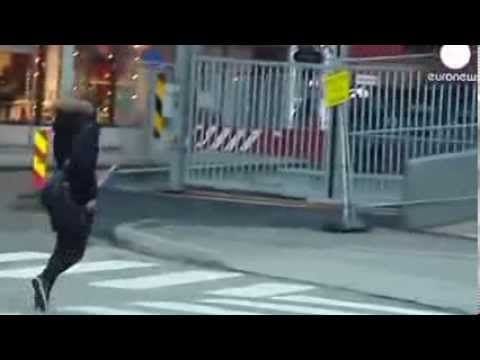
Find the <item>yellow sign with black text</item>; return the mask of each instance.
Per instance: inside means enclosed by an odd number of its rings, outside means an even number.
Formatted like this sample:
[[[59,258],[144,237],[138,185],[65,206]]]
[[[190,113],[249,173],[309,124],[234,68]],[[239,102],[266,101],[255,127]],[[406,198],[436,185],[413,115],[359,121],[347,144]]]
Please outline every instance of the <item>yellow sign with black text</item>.
[[[352,87],[352,73],[347,70],[343,70],[328,75],[325,80],[325,84],[326,102],[327,107],[333,107],[341,105],[345,103],[349,100],[350,96],[350,92]]]

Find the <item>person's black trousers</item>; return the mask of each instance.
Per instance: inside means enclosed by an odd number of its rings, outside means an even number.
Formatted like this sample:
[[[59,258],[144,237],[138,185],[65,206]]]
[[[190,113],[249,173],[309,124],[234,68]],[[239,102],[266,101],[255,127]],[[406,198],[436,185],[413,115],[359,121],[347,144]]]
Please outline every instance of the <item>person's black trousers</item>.
[[[94,219],[94,215],[88,213],[86,209],[84,209],[84,216],[86,216],[86,221],[84,225],[75,229],[67,228],[61,228],[57,230],[57,238],[54,251],[45,269],[40,276],[45,283],[48,296],[50,295],[50,292],[59,276],[81,261],[84,256]]]

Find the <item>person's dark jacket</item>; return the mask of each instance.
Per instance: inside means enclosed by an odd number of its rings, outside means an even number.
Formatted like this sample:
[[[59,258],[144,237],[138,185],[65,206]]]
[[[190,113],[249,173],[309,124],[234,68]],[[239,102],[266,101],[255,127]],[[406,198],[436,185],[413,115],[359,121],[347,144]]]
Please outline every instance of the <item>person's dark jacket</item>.
[[[68,109],[58,109],[57,116],[53,127],[54,131],[54,152],[57,168],[65,170],[65,176],[70,188],[70,192],[73,200],[79,205],[83,206],[97,197],[97,185],[96,172],[99,150],[99,129],[93,112],[85,111],[85,109],[72,107]]]

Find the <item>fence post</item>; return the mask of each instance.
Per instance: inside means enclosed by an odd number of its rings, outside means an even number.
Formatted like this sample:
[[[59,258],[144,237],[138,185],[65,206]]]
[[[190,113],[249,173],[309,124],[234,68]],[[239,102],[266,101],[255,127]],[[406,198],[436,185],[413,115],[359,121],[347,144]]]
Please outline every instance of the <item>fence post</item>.
[[[192,87],[192,70],[194,56],[200,51],[200,45],[178,45],[177,50],[175,68],[175,78],[180,90],[179,95],[179,108],[172,123],[173,144],[171,148],[172,152],[170,171],[170,189],[173,191],[184,191],[185,187],[185,183],[187,144],[188,122],[189,110]]]
[[[289,60],[289,68],[288,91],[288,110],[287,128],[291,129],[295,127],[294,121],[295,117],[296,103],[295,101],[296,97],[296,84],[297,78],[296,69],[295,54],[298,50],[298,45],[293,45],[289,47],[288,62]]]

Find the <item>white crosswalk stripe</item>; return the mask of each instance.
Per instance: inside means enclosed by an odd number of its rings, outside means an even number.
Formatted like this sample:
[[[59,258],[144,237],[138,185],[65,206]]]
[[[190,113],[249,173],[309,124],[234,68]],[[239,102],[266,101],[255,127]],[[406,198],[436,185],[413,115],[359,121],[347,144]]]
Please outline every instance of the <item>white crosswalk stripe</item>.
[[[207,292],[207,294],[221,296],[230,297],[253,298],[259,298],[277,296],[292,293],[296,293],[303,292],[315,289],[313,286],[306,286],[290,284],[274,283],[261,283],[243,287],[221,289],[216,291]]]
[[[157,265],[148,263],[129,261],[99,261],[97,262],[86,262],[75,266],[64,274],[67,275],[91,273],[109,271],[114,271],[130,269],[151,268]],[[28,279],[37,276],[44,268],[44,266],[40,266],[36,267],[31,267],[11,269],[0,271],[0,278],[23,279]]]
[[[67,313],[91,315],[135,315],[146,316],[160,314],[239,315],[290,314],[309,315],[450,315],[427,309],[410,309],[406,307],[360,302],[340,300],[330,298],[311,296],[304,293],[318,289],[313,286],[291,283],[246,281],[250,279],[243,274],[225,271],[192,270],[166,273],[157,271],[153,275],[151,268],[157,268],[157,264],[138,261],[110,260],[106,261],[93,261],[81,263],[69,270],[65,275],[105,273],[110,279],[91,282],[88,285],[93,287],[132,291],[133,295],[138,294],[140,298],[128,300],[133,302],[117,305],[108,302],[85,306],[65,306],[56,310],[60,314]],[[4,269],[0,269],[0,279],[31,279],[43,270],[48,254],[39,252],[11,252],[0,254],[0,265],[5,265]],[[203,298],[176,301],[160,299],[145,299],[143,291],[162,289],[179,286],[202,284],[212,285],[213,282],[242,278],[242,285],[223,287],[216,286],[211,290],[202,292]],[[148,269],[148,275],[133,277],[119,277],[115,271]],[[18,262],[41,261],[41,266],[18,267]],[[0,310],[0,316],[22,316],[9,308]],[[113,280],[109,272],[114,272]]]
[[[244,311],[228,310],[223,308],[211,306],[186,303],[178,302],[138,302],[133,304],[138,306],[150,308],[154,308],[160,310],[177,312],[186,313],[190,313],[206,315],[215,315],[219,316],[224,315],[228,316],[241,315],[263,315],[258,313]]]
[[[362,303],[343,301],[307,296],[286,296],[282,297],[274,297],[273,300],[294,302],[315,305],[323,305],[335,307],[352,308],[352,309],[369,310],[377,312],[383,312],[392,314],[409,315],[448,315],[450,314],[431,311],[422,311],[414,309],[409,309],[396,307]]]
[[[291,313],[302,315],[371,315],[373,314],[346,312],[340,311],[317,307],[302,306],[270,303],[245,300],[231,299],[205,299],[200,301],[202,303],[237,306],[251,308]]]
[[[0,316],[22,316],[22,314],[18,313],[0,313]]]
[[[15,253],[6,253],[0,254],[0,263],[17,262],[21,261],[40,260],[48,259],[49,255],[45,253],[31,252],[17,252]]]
[[[89,285],[96,287],[111,288],[127,290],[144,290],[161,288],[191,284],[242,277],[242,274],[224,272],[202,271],[188,271],[182,272],[150,276],[102,281],[93,282]]]
[[[89,315],[110,316],[152,316],[156,314],[147,312],[128,309],[122,309],[100,306],[65,306],[67,307],[62,307],[56,310],[59,314],[66,313],[80,313]]]

